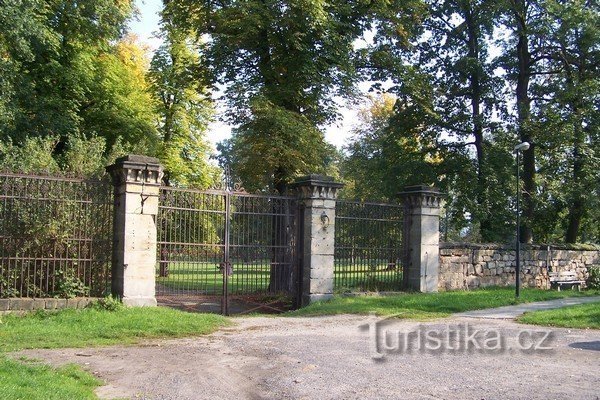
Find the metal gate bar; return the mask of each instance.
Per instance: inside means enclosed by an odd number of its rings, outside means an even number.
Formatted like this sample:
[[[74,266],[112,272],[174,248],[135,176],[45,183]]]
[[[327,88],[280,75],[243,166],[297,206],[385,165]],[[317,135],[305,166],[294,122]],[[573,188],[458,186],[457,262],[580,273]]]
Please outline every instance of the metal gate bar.
[[[403,207],[399,205],[338,200],[336,207],[334,270],[334,287],[336,291],[383,291],[398,290],[402,288],[401,248],[403,225]]]
[[[263,296],[263,303],[268,303],[276,295],[289,295],[297,287],[292,282],[298,276],[295,272],[297,267],[295,246],[296,228],[296,199],[292,197],[267,195],[255,195],[232,190],[197,190],[168,187],[161,187],[159,209],[157,219],[158,239],[157,296],[179,297],[189,302],[194,297],[211,296],[220,298],[222,313],[229,314],[229,297],[234,296]]]
[[[0,173],[0,297],[49,297],[102,296],[106,293],[110,280],[110,260],[112,240],[113,205],[112,186],[109,181],[80,179],[63,177]]]

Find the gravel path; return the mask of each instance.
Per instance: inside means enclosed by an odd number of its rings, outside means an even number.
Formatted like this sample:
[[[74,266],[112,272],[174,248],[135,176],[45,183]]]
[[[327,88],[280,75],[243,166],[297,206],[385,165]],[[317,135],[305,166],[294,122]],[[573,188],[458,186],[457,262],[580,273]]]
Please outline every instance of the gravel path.
[[[273,317],[235,318],[236,325],[206,337],[171,340],[150,341],[138,346],[117,346],[89,349],[33,350],[18,354],[44,359],[53,364],[76,362],[108,383],[96,392],[103,398],[168,399],[496,399],[599,399],[600,392],[600,331],[555,329],[527,326],[504,320],[476,320],[465,318],[451,318],[425,323],[397,320],[378,321],[375,317],[335,316],[312,318],[293,318]],[[381,344],[375,349],[372,339],[375,325],[380,333],[401,339],[401,332],[417,332],[413,338],[421,337],[427,345],[437,344],[430,337],[444,338],[446,333],[457,333],[441,340],[442,350],[432,350],[412,339],[406,347],[394,345],[390,339],[386,350]],[[471,335],[475,330],[479,346],[495,334],[501,335],[502,349],[476,349],[472,339],[469,351],[463,346],[468,340],[460,336],[461,329]],[[547,332],[550,336],[540,344],[547,350],[514,349],[516,344],[532,345],[541,342]],[[458,350],[443,350],[449,346],[455,348],[461,346]]]

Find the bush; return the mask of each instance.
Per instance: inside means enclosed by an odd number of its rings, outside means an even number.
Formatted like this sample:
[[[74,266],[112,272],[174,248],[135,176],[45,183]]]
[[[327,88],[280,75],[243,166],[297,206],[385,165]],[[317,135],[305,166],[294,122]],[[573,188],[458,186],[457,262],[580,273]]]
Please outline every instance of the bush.
[[[107,296],[102,299],[100,299],[89,304],[87,307],[88,308],[100,311],[117,311],[121,310],[125,307],[117,297]]]
[[[596,266],[594,267],[590,267],[588,273],[589,274],[587,280],[587,287],[590,289],[596,289],[596,290],[600,289],[600,266]]]

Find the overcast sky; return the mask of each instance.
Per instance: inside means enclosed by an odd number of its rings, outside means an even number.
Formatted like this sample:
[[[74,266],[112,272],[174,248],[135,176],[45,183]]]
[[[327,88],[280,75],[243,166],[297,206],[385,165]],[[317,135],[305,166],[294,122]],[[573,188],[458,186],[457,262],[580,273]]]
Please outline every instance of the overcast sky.
[[[139,20],[130,22],[130,29],[145,43],[152,49],[156,49],[160,44],[160,40],[152,36],[158,29],[159,18],[158,14],[162,7],[162,0],[136,0],[136,4],[140,12]],[[350,135],[349,134],[351,128],[356,119],[356,109],[350,109],[346,107],[342,107],[341,112],[342,116],[340,120],[337,124],[327,127],[325,134],[325,139],[339,148],[345,144]],[[231,127],[221,123],[216,122],[210,126],[208,138],[214,145],[218,142],[231,136]]]

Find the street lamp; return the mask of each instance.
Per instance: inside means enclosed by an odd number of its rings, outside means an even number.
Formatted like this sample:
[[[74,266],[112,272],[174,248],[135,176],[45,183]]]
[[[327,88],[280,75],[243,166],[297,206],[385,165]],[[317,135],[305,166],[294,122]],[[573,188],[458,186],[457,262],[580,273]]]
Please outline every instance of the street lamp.
[[[514,147],[514,151],[516,154],[516,166],[517,188],[516,211],[516,280],[516,289],[515,294],[516,298],[519,298],[520,292],[520,191],[520,153],[529,149],[531,144],[527,142],[523,142]]]

